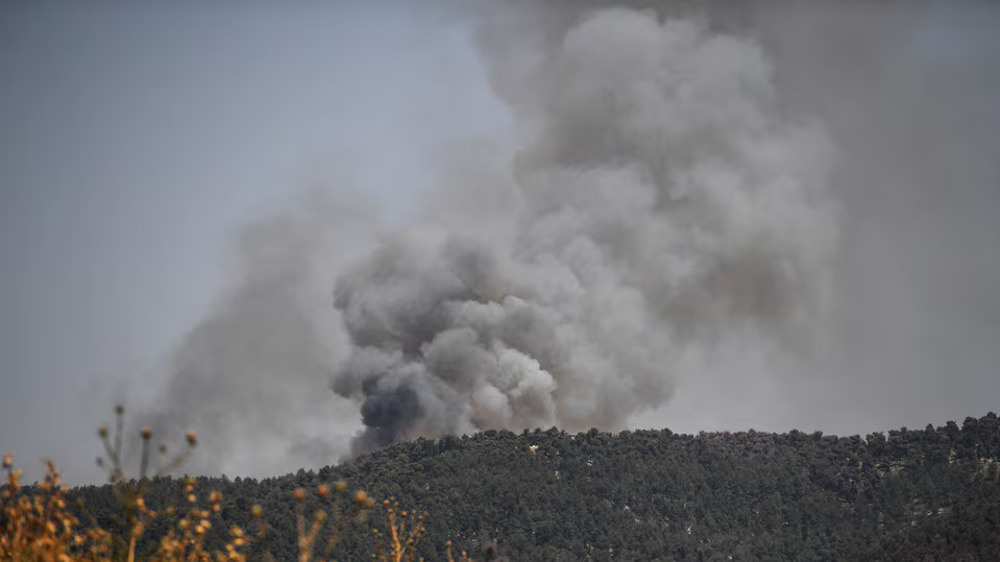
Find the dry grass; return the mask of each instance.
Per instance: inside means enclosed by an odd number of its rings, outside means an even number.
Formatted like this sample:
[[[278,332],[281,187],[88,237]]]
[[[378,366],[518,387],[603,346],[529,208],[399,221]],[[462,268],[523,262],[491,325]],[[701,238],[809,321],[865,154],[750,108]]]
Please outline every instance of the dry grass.
[[[123,537],[101,528],[95,520],[86,526],[67,509],[67,486],[61,483],[59,472],[51,461],[47,462],[45,479],[29,491],[19,483],[23,472],[14,468],[11,455],[5,455],[3,465],[7,478],[2,494],[3,534],[0,538],[0,560],[37,561],[135,561],[137,544],[152,520],[158,517],[170,518],[173,522],[150,559],[160,561],[246,560],[240,549],[247,544],[243,532],[236,526],[230,530],[230,540],[222,550],[210,550],[205,547],[204,537],[218,513],[222,495],[215,490],[203,497],[204,505],[199,505],[193,478],[185,481],[185,495],[189,503],[182,511],[170,506],[162,514],[150,509],[145,502],[151,458],[152,431],[146,426],[140,430],[142,445],[139,478],[131,479],[126,476],[122,460],[123,421],[124,407],[115,408],[116,419],[114,435],[104,425],[97,430],[107,456],[98,459],[98,464],[108,470],[108,480],[121,507],[127,530]],[[187,447],[172,457],[166,455],[165,446],[158,447],[161,463],[153,476],[163,475],[180,466],[197,443],[195,431],[189,431],[185,437]]]
[[[416,548],[425,530],[424,515],[411,516],[406,510],[400,511],[398,503],[391,503],[385,499],[384,504],[387,510],[387,529],[384,533],[377,528],[373,529],[376,540],[376,556],[378,560],[385,562],[411,562],[416,560]]]
[[[19,482],[22,472],[14,468],[12,456],[4,455],[3,464],[7,482],[2,492],[3,533],[0,537],[0,560],[109,560],[111,553],[111,535],[97,527],[81,529],[79,519],[67,510],[66,492],[69,488],[61,483],[59,472],[51,462],[47,462],[45,479],[37,485],[37,493],[25,494]]]
[[[210,549],[204,540],[210,529],[218,523],[222,494],[214,490],[199,496],[194,478],[185,479],[184,496],[180,506],[170,506],[158,511],[148,508],[145,499],[151,462],[158,464],[152,476],[162,476],[179,467],[199,442],[193,429],[185,435],[186,447],[171,457],[164,446],[157,447],[155,456],[151,446],[153,433],[147,426],[140,429],[142,446],[138,478],[128,478],[121,459],[125,409],[119,405],[115,410],[115,430],[113,436],[106,425],[97,430],[106,455],[97,462],[108,471],[108,480],[121,507],[126,530],[123,534],[111,533],[93,521],[85,525],[67,507],[68,487],[61,482],[59,470],[48,460],[44,480],[29,489],[19,483],[23,472],[15,468],[10,454],[4,455],[2,466],[7,478],[0,494],[0,561],[62,562],[135,560],[137,544],[154,519],[163,518],[169,521],[168,530],[148,559],[160,562],[246,561],[246,549],[254,539],[263,541],[267,533],[260,506],[252,506],[251,514],[258,528],[252,535],[236,525],[228,529],[228,540],[221,549]],[[324,562],[349,529],[369,524],[376,504],[363,490],[350,491],[345,482],[320,486],[312,493],[323,505],[308,518],[303,507],[310,494],[304,489],[295,490],[299,562]],[[386,562],[416,562],[418,546],[426,530],[425,515],[401,510],[399,504],[385,501],[386,515],[384,522],[373,528],[377,549],[371,558]],[[450,541],[445,545],[448,562],[470,562],[464,551],[454,558]],[[268,551],[262,556],[267,560],[275,559]]]

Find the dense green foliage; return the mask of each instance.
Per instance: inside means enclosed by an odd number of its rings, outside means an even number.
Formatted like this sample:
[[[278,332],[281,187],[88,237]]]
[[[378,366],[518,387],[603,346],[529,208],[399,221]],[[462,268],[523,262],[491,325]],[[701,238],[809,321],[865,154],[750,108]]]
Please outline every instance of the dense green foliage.
[[[251,505],[261,504],[269,531],[264,545],[257,543],[251,553],[266,547],[279,559],[294,560],[296,545],[294,489],[343,480],[378,499],[393,498],[404,507],[417,507],[428,514],[428,531],[422,543],[427,559],[441,559],[445,540],[474,552],[483,541],[494,539],[512,560],[715,560],[786,559],[809,560],[866,559],[1000,560],[1000,424],[995,413],[979,419],[967,418],[961,428],[951,421],[945,426],[841,438],[794,431],[784,434],[754,432],[678,435],[668,431],[626,431],[615,435],[594,431],[572,435],[555,429],[517,434],[504,431],[399,444],[336,466],[266,479],[200,478],[198,489],[223,491],[222,518],[252,530]],[[108,487],[86,487],[74,491],[101,523],[113,528],[113,500]],[[359,528],[347,533],[335,551],[341,559],[357,559],[372,551],[371,531]],[[147,501],[161,505],[181,497],[183,484],[175,478],[152,481]],[[164,521],[150,529],[150,538],[163,532]]]

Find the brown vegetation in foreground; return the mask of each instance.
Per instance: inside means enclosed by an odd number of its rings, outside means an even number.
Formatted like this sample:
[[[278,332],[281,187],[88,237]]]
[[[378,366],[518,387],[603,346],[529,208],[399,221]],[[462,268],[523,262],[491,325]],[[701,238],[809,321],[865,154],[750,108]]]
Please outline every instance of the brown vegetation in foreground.
[[[195,478],[184,479],[184,496],[179,503],[157,511],[147,506],[145,496],[148,490],[152,432],[147,426],[140,430],[142,445],[139,478],[127,478],[122,461],[123,407],[117,406],[114,436],[105,425],[98,430],[107,457],[97,462],[108,470],[108,480],[119,503],[126,531],[117,534],[104,529],[95,519],[84,523],[69,507],[69,487],[62,483],[59,471],[51,461],[47,461],[45,479],[32,486],[23,486],[20,481],[24,472],[15,468],[11,454],[4,455],[2,465],[7,478],[0,497],[0,561],[60,562],[137,560],[137,544],[155,520],[166,520],[168,529],[158,542],[155,552],[145,558],[159,562],[247,560],[247,550],[252,541],[266,538],[268,530],[260,520],[264,510],[257,504],[251,508],[252,519],[258,523],[251,532],[233,524],[228,530],[228,541],[220,548],[207,547],[206,534],[218,523],[222,494],[216,490],[199,494]],[[301,488],[295,490],[299,562],[325,561],[348,528],[369,524],[376,504],[363,490],[350,491],[346,483],[339,481],[332,485],[321,484],[312,494]],[[425,515],[401,509],[398,503],[385,500],[386,520],[383,528],[372,527],[377,544],[373,559],[389,562],[418,561],[417,547],[425,531]],[[196,433],[192,430],[185,435],[187,448],[165,461],[152,475],[161,476],[180,466],[197,443]],[[310,518],[305,515],[306,499],[315,499],[324,503]],[[449,562],[470,560],[464,551],[454,559],[449,541],[445,549]],[[263,559],[273,560],[274,556],[265,549]],[[165,457],[166,449],[160,445],[158,457]]]

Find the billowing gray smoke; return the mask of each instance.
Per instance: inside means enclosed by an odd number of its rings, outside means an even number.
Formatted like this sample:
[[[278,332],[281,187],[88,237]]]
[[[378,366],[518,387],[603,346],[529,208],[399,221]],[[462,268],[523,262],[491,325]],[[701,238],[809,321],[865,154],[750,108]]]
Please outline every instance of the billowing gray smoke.
[[[442,211],[430,215],[441,220],[394,235],[338,279],[334,301],[351,341],[350,353],[335,372],[334,392],[360,401],[364,428],[353,448],[360,453],[398,440],[495,428],[517,429],[541,426],[620,428],[634,413],[662,404],[671,396],[677,359],[687,345],[709,345],[750,332],[766,340],[791,344],[822,311],[829,263],[836,236],[834,213],[825,192],[832,150],[816,123],[786,112],[772,85],[772,70],[759,44],[746,37],[713,29],[697,20],[626,8],[586,8],[583,3],[490,3],[478,34],[496,91],[512,110],[521,139],[506,182],[492,186],[515,202],[503,228],[474,228],[479,216],[497,219],[495,210],[462,207],[464,229]]]
[[[371,212],[363,206],[311,192],[288,209],[244,226],[238,239],[237,274],[231,286],[209,314],[187,334],[171,358],[169,377],[152,402],[135,408],[131,399],[129,409],[141,413],[136,425],[149,425],[165,443],[183,443],[183,430],[188,427],[197,428],[204,444],[185,464],[184,469],[193,473],[267,475],[309,466],[328,464],[347,452],[345,444],[354,428],[342,426],[350,407],[323,388],[346,344],[337,318],[329,313],[329,287],[326,283],[352,254],[366,248],[356,241],[371,239]]]
[[[669,426],[687,432],[703,429],[814,429],[847,434],[906,424],[912,427],[984,413],[996,403],[998,347],[1000,169],[995,158],[1000,43],[993,39],[1000,12],[987,3],[949,2],[949,11],[914,2],[566,0],[485,0],[471,9],[491,86],[513,115],[515,139],[498,130],[492,146],[469,143],[446,151],[436,192],[420,199],[407,227],[382,238],[371,213],[340,201],[311,199],[250,225],[240,236],[236,277],[220,301],[180,344],[153,404],[129,409],[149,412],[161,435],[196,426],[204,444],[185,471],[263,475],[334,462],[360,428],[353,449],[361,452],[398,439],[477,430],[557,425],[569,429]],[[823,128],[838,142],[832,150]]]

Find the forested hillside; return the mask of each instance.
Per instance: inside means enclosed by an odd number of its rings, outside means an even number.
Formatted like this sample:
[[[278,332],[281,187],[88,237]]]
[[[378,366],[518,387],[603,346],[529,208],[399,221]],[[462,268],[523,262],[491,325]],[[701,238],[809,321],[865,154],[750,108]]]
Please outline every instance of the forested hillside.
[[[496,541],[502,554],[514,560],[716,560],[787,559],[808,560],[867,559],[1000,560],[1000,423],[992,412],[985,417],[940,427],[839,438],[820,434],[743,432],[678,435],[668,430],[570,434],[554,429],[517,434],[503,431],[398,444],[335,466],[268,479],[198,478],[198,489],[222,491],[221,516],[227,525],[214,525],[215,540],[221,541],[230,522],[252,530],[251,506],[261,505],[268,535],[250,546],[251,558],[267,549],[279,559],[293,560],[297,552],[294,491],[342,481],[378,500],[393,498],[402,508],[426,512],[427,532],[420,544],[427,559],[442,559],[445,541],[475,553],[485,541]],[[113,529],[118,509],[109,486],[77,488],[73,493],[84,502],[84,514]],[[332,554],[343,560],[369,556],[374,544],[368,524],[348,530]],[[157,479],[146,496],[151,506],[175,502],[184,495],[182,479]],[[145,536],[147,549],[168,523],[156,522]],[[378,524],[381,508],[376,508],[371,524]]]

